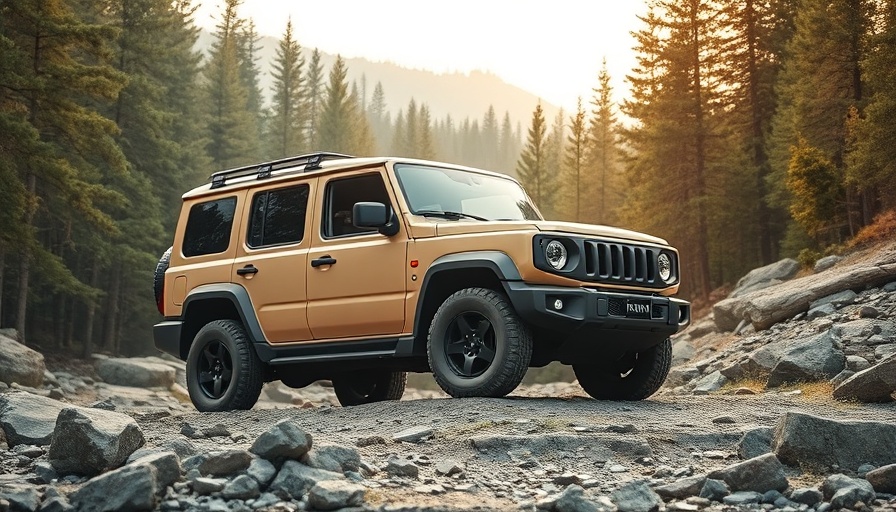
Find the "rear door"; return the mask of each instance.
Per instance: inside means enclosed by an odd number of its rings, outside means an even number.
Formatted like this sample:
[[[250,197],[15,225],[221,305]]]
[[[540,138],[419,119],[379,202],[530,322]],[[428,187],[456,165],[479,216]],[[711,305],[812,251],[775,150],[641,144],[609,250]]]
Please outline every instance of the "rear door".
[[[315,179],[298,182],[273,184],[250,191],[242,214],[246,224],[245,234],[239,245],[232,269],[232,280],[247,289],[267,342],[276,343],[311,340],[306,314],[307,304],[305,276],[310,245],[311,217],[308,207],[313,203]]]
[[[308,320],[314,339],[358,337],[398,334],[403,332],[405,321],[407,255],[408,233],[402,224],[398,234],[388,237],[372,229],[354,227],[351,218],[353,204],[364,201],[379,202],[394,208],[397,204],[383,168],[356,171],[352,173],[319,178],[320,192],[315,205],[315,214],[321,219],[314,234],[307,267],[308,305]]]

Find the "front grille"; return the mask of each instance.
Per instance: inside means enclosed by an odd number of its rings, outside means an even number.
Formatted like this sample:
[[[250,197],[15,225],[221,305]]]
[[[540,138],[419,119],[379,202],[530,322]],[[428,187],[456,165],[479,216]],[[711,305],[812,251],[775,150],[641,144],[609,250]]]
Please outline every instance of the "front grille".
[[[595,281],[634,284],[653,285],[660,284],[657,275],[657,257],[660,251],[654,248],[615,243],[587,240],[585,244],[585,271],[588,278]]]

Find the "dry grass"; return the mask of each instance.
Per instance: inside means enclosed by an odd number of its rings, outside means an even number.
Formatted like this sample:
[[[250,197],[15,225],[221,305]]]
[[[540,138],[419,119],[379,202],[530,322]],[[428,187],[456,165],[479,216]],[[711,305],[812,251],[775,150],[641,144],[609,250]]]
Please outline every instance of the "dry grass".
[[[848,408],[856,406],[856,403],[848,401],[837,401],[832,398],[834,386],[828,381],[806,381],[786,384],[773,389],[780,393],[791,393],[799,391],[794,397],[808,402],[829,404],[835,408]],[[728,382],[716,393],[728,395],[734,394],[735,390],[742,388],[747,388],[758,394],[769,390],[766,385],[768,377],[759,377],[753,376],[741,380]]]
[[[896,208],[882,213],[876,216],[873,223],[860,229],[854,238],[848,242],[848,247],[853,248],[864,247],[876,243],[896,238]]]

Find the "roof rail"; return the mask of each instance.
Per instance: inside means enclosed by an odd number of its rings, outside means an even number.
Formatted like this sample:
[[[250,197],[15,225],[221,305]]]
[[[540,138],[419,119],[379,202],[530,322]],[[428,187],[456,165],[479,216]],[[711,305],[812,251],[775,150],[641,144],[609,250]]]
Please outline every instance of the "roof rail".
[[[353,156],[338,153],[326,152],[317,152],[246,166],[213,173],[209,178],[212,189],[223,187],[228,179],[254,175],[259,179],[270,178],[274,170],[297,166],[304,164],[304,172],[320,169],[322,162],[326,160],[352,158]]]

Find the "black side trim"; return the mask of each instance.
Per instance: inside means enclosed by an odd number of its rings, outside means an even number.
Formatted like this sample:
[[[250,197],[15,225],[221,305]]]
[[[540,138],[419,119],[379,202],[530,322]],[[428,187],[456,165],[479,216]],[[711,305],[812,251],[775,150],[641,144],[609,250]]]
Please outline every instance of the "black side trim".
[[[252,341],[256,343],[266,342],[248,293],[242,286],[232,283],[216,283],[196,287],[184,300],[182,318],[186,319],[190,304],[205,299],[226,299],[231,301],[235,307]]]
[[[422,283],[416,308],[414,327],[414,338],[426,334],[418,332],[421,327],[419,320],[421,318],[422,310],[427,289],[433,277],[440,272],[459,269],[485,268],[494,272],[500,281],[521,281],[522,278],[515,264],[508,254],[498,251],[475,251],[447,255],[436,259],[428,269]]]
[[[256,353],[263,362],[273,365],[304,363],[343,361],[400,357],[407,357],[413,355],[408,348],[413,345],[413,337],[391,337],[368,340],[350,341],[308,342],[286,346],[273,346],[265,342],[255,342]]]

